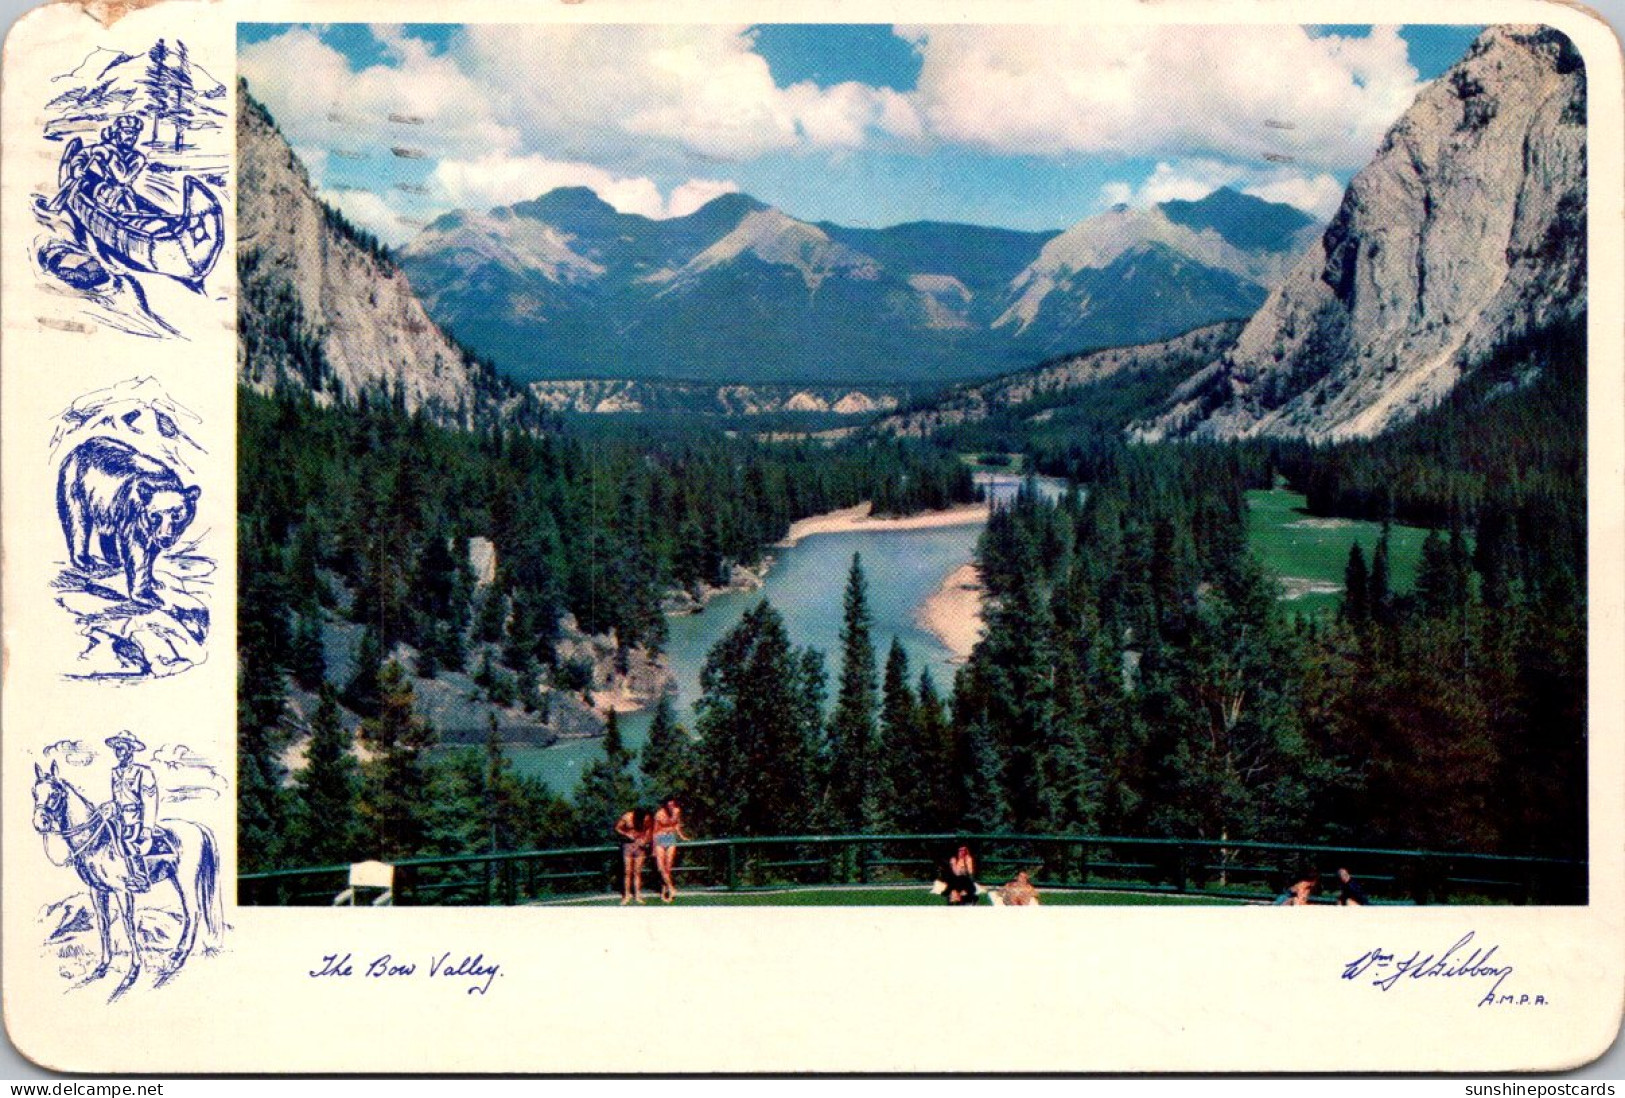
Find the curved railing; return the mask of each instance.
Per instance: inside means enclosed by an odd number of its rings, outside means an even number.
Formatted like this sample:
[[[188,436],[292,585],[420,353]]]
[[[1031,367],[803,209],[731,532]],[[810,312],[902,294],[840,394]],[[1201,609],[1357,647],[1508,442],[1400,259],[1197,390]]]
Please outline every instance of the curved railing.
[[[992,833],[939,833],[787,836],[701,839],[681,844],[677,870],[682,888],[732,892],[858,885],[926,886],[951,850],[966,844],[976,853],[979,879],[999,882],[1026,868],[1040,890],[1087,889],[1259,901],[1271,898],[1301,869],[1318,870],[1326,890],[1335,891],[1337,868],[1349,867],[1377,903],[1476,903],[1574,905],[1587,903],[1588,877],[1586,862],[1537,857],[1218,840]],[[466,856],[406,859],[395,863],[394,902],[398,905],[514,905],[619,892],[622,869],[619,846],[611,844]],[[332,865],[243,874],[237,880],[240,905],[327,905],[347,887],[350,865]]]

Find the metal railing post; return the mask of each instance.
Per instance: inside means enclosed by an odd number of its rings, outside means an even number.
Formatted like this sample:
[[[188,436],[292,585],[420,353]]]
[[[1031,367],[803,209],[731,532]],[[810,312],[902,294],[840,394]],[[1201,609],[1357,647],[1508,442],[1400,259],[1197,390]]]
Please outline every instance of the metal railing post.
[[[727,849],[727,862],[726,889],[731,892],[737,889],[737,871],[736,848],[734,840],[728,840]]]

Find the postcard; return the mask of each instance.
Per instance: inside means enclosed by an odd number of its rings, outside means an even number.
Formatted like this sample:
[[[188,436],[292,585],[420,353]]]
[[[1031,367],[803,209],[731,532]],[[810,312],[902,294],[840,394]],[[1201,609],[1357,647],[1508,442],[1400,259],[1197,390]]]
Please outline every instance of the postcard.
[[[1511,0],[1461,5],[928,3],[582,2],[536,5],[163,0],[40,6],[12,29],[4,54],[3,292],[4,1015],[18,1049],[66,1072],[1494,1072],[1572,1068],[1613,1043],[1625,998],[1621,626],[1625,622],[1620,43],[1582,8]]]

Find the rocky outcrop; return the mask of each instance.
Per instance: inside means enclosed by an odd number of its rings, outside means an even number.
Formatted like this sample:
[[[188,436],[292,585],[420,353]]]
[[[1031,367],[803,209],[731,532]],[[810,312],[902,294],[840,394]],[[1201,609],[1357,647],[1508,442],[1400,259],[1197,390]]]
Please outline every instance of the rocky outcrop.
[[[244,92],[237,120],[238,244],[244,284],[240,308],[239,377],[250,386],[268,392],[280,382],[308,384],[323,402],[353,397],[367,390],[399,391],[410,409],[426,408],[442,421],[467,424],[490,394],[482,395],[478,366],[430,318],[402,273],[378,245],[353,229],[320,200],[304,168],[265,110]],[[297,337],[319,346],[323,369],[295,368],[281,348]],[[280,326],[302,328],[297,334],[273,330]],[[270,345],[268,354],[254,354],[255,348]]]
[[[635,647],[621,654],[613,632],[607,635],[589,635],[581,633],[573,616],[566,614],[561,622],[561,635],[555,646],[561,664],[580,663],[591,667],[590,691],[594,706],[599,710],[632,711],[654,703],[673,681],[672,672],[662,657],[642,647]]]
[[[1168,409],[1135,429],[1139,438],[1289,436],[1333,440],[1372,436],[1433,406],[1495,348],[1509,341],[1575,319],[1585,312],[1586,81],[1581,59],[1567,38],[1549,28],[1498,26],[1485,31],[1462,61],[1425,89],[1387,135],[1373,161],[1355,177],[1332,224],[1246,326],[1232,351],[1180,388]]]

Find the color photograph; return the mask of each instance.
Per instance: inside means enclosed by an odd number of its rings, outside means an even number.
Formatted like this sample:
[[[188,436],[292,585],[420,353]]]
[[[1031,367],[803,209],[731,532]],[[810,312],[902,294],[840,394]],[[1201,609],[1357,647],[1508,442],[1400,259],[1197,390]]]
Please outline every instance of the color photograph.
[[[1587,903],[1586,73],[1569,38],[1545,26],[542,26],[241,23],[238,28],[238,881],[241,905],[1582,905]]]

